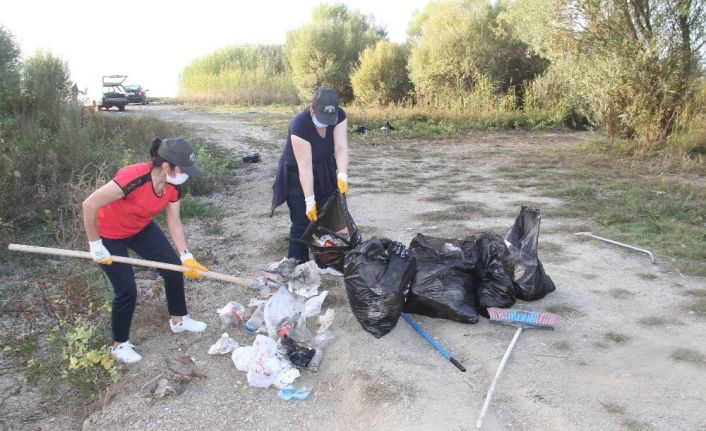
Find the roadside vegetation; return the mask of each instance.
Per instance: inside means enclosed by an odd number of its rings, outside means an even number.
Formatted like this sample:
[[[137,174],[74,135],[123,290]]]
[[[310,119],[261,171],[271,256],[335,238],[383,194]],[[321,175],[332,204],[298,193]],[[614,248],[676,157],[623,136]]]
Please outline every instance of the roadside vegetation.
[[[593,130],[595,139],[579,148],[545,155],[541,160],[525,160],[521,154],[501,177],[510,180],[507,187],[534,187],[546,195],[563,199],[564,207],[546,212],[544,216],[585,218],[599,233],[615,239],[648,247],[685,274],[706,275],[704,248],[706,203],[703,184],[706,176],[706,82],[704,63],[706,36],[706,1],[678,1],[652,0],[645,2],[582,0],[570,3],[563,0],[447,0],[430,3],[409,22],[407,40],[401,44],[392,43],[373,18],[341,5],[323,5],[314,11],[310,22],[290,32],[281,52],[282,79],[290,79],[299,98],[261,96],[278,104],[304,106],[316,84],[330,85],[338,90],[349,115],[349,132],[364,134],[363,141],[378,144],[401,139],[455,137],[475,131],[565,129]],[[223,75],[249,69],[234,62],[221,61],[216,69]],[[243,100],[232,98],[217,109],[231,109]],[[182,86],[183,95],[190,100],[188,86]],[[206,88],[203,94],[213,94],[219,90]],[[393,128],[380,129],[388,122]]]
[[[1,414],[0,426],[39,419],[56,411],[75,412],[78,419],[88,409],[94,408],[101,395],[105,397],[121,375],[121,369],[109,355],[111,288],[101,270],[94,265],[9,252],[6,245],[12,242],[83,250],[87,248],[82,222],[81,203],[91,192],[109,180],[120,166],[148,160],[148,143],[156,137],[189,136],[184,128],[152,118],[104,115],[70,102],[69,65],[49,52],[39,52],[22,60],[15,37],[0,26],[0,203],[0,263],[3,267],[0,288],[0,312],[2,316],[0,342],[0,368],[25,372],[28,381],[36,387],[41,395],[37,404],[29,403],[20,409],[0,405]],[[201,140],[190,138],[206,176],[187,182],[184,217],[194,216],[219,219],[224,212],[219,208],[201,203],[196,196],[210,194],[237,165],[221,152]]]

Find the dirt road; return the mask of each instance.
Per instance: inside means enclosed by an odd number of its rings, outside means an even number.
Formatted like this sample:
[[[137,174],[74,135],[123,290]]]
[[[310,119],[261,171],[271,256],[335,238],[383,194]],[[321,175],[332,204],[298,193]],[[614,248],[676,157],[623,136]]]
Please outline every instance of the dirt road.
[[[326,304],[336,309],[335,339],[327,350],[318,374],[304,371],[297,384],[314,388],[308,401],[280,401],[274,389],[265,390],[248,387],[245,374],[235,370],[229,355],[214,358],[205,352],[223,331],[215,310],[233,299],[245,304],[254,294],[244,288],[210,281],[189,282],[186,291],[191,314],[210,324],[205,334],[170,334],[164,301],[141,296],[131,338],[145,359],[129,369],[123,380],[124,389],[104,408],[85,420],[84,430],[290,429],[307,430],[471,430],[497,366],[513,334],[513,329],[488,324],[485,318],[475,326],[416,316],[418,322],[468,368],[468,373],[459,373],[402,321],[390,334],[379,340],[363,331],[349,310],[342,279],[325,276],[324,285],[332,290]],[[684,348],[705,353],[706,320],[682,311],[686,291],[704,291],[705,280],[667,272],[663,265],[651,265],[647,256],[576,237],[572,232],[586,221],[544,218],[540,238],[540,257],[558,289],[541,301],[516,305],[531,310],[557,309],[563,316],[554,332],[526,331],[518,342],[498,386],[483,429],[492,430],[706,430],[706,367],[677,359]],[[365,237],[381,235],[407,244],[417,232],[444,237],[462,237],[475,231],[492,230],[503,234],[512,224],[521,203],[531,203],[545,209],[561,207],[562,201],[544,197],[536,190],[501,175],[509,154],[547,152],[582,142],[588,136],[579,134],[515,132],[486,133],[450,140],[393,141],[352,135],[349,206]],[[288,233],[288,215],[285,207],[268,217],[274,171],[286,130],[285,118],[263,113],[211,114],[183,112],[174,107],[150,106],[131,115],[149,114],[188,125],[201,136],[240,156],[249,150],[259,151],[264,161],[237,171],[236,177],[208,200],[229,211],[218,227],[204,221],[190,221],[186,227],[194,253],[216,271],[237,275],[255,275],[265,264],[279,260],[286,253],[283,238]],[[162,372],[166,356],[190,354],[207,377],[191,383],[181,396],[153,401],[144,386]],[[227,332],[242,344],[251,344],[254,337],[232,328]],[[156,284],[155,277],[147,272],[140,281],[142,288]],[[465,208],[457,217],[448,218],[440,210]],[[266,127],[270,119],[278,126]]]

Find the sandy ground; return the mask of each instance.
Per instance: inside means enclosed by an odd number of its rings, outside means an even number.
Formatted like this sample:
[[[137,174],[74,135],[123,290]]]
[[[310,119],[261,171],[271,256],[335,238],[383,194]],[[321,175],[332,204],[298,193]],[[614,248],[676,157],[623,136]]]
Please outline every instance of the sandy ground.
[[[304,372],[296,384],[314,388],[307,401],[280,401],[275,389],[266,390],[249,387],[245,375],[234,368],[229,355],[214,357],[205,353],[224,331],[215,310],[233,299],[246,304],[254,293],[242,287],[211,281],[188,282],[187,297],[191,314],[210,324],[205,334],[171,334],[166,324],[166,307],[161,300],[141,296],[131,338],[145,359],[127,371],[121,392],[84,422],[83,430],[241,429],[268,430],[291,428],[306,430],[472,430],[498,364],[515,330],[490,324],[484,319],[474,326],[414,315],[420,324],[468,368],[461,374],[403,322],[381,340],[364,331],[350,312],[342,279],[325,275],[323,284],[332,291],[326,304],[336,309],[335,340],[329,345],[318,373]],[[554,332],[525,330],[516,346],[500,380],[483,428],[492,430],[706,430],[706,368],[671,358],[675,350],[685,348],[705,353],[706,320],[684,311],[687,290],[705,289],[705,280],[670,272],[665,265],[651,265],[647,256],[574,236],[571,228],[587,221],[544,218],[540,238],[540,257],[558,289],[539,302],[518,302],[517,307],[540,312],[550,306],[562,306],[565,312]],[[461,237],[477,231],[492,230],[502,234],[510,228],[522,202],[532,202],[544,209],[562,206],[561,200],[543,197],[532,187],[519,188],[498,174],[497,168],[509,162],[506,154],[549,152],[588,139],[585,133],[484,133],[452,140],[387,141],[381,138],[351,137],[349,207],[365,238],[377,235],[408,243],[417,232],[441,237]],[[218,114],[190,113],[170,106],[131,107],[130,115],[156,115],[167,120],[183,122],[202,137],[232,152],[237,159],[250,150],[260,151],[263,161],[240,170],[220,191],[206,199],[229,210],[218,228],[203,221],[188,221],[186,228],[194,254],[214,271],[241,276],[257,275],[260,268],[283,257],[289,224],[286,206],[268,218],[274,172],[286,132],[254,125],[258,113]],[[146,386],[163,371],[165,358],[179,354],[191,354],[206,377],[193,381],[182,395],[154,401],[148,395]],[[428,199],[451,193],[456,202],[484,202],[487,210],[454,220],[430,221],[429,212],[446,208],[449,204]],[[228,333],[242,344],[251,344],[254,337],[230,327]],[[141,272],[140,286],[156,285],[156,274]]]

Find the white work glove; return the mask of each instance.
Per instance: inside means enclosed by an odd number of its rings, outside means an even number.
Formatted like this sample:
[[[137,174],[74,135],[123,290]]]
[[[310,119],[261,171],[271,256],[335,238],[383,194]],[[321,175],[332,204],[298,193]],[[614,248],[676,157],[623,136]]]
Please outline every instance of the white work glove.
[[[104,246],[100,238],[94,241],[89,241],[90,252],[92,257],[95,262],[108,265],[112,264],[112,259],[110,253]]]
[[[348,178],[346,173],[344,172],[339,172],[337,175],[337,183],[339,191],[343,194],[346,194],[348,189]]]
[[[316,196],[312,195],[305,198],[306,208],[306,214],[307,218],[311,221],[316,221],[318,217],[317,216],[317,211],[315,197]]]

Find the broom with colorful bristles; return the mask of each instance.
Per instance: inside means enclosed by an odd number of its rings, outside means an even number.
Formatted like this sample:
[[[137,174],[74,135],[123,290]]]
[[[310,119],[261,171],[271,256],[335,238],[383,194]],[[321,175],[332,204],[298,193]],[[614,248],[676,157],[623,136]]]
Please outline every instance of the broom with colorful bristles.
[[[498,380],[507,360],[523,329],[530,328],[552,330],[559,319],[559,315],[545,312],[540,313],[523,311],[511,309],[505,309],[490,307],[488,311],[491,323],[512,326],[518,328],[502,359],[486,396],[485,401],[476,423],[476,428],[481,428],[483,419],[487,411]]]

